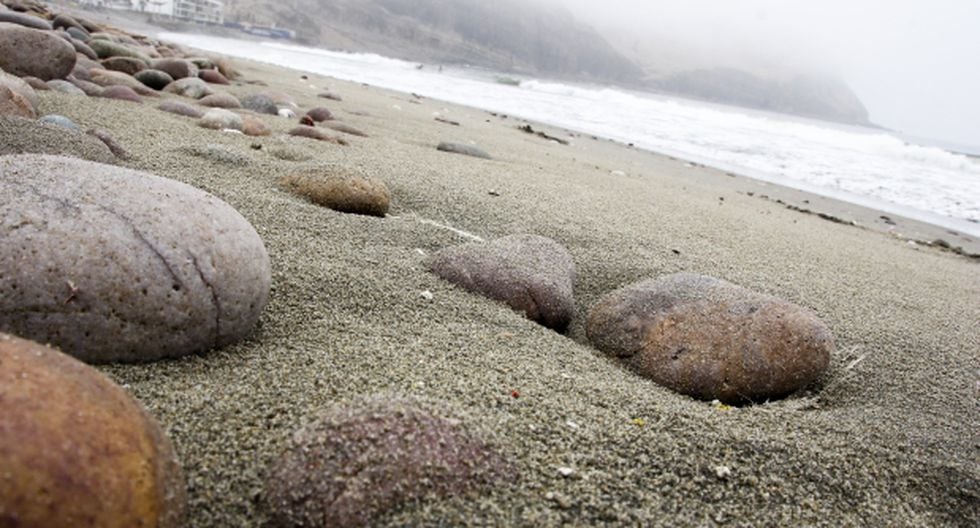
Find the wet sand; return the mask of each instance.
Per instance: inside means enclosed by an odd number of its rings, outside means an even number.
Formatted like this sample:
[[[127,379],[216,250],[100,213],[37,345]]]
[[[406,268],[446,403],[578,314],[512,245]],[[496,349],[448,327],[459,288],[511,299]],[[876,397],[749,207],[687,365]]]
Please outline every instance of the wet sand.
[[[496,437],[521,476],[486,493],[408,505],[379,520],[382,525],[748,525],[816,525],[975,526],[980,523],[978,387],[980,380],[980,269],[977,260],[901,239],[871,221],[881,213],[738,177],[607,141],[576,135],[567,147],[516,130],[523,122],[472,109],[352,83],[236,60],[246,78],[293,95],[302,109],[323,106],[372,137],[347,137],[348,147],[282,136],[296,121],[263,115],[274,136],[253,138],[198,128],[193,120],[158,111],[152,99],[144,105],[42,92],[41,112],[65,114],[83,126],[107,129],[134,157],[122,164],[195,185],[226,200],[252,222],[271,254],[274,284],[270,302],[252,338],[219,351],[156,364],[100,367],[147,405],[170,434],[185,468],[191,500],[189,526],[257,526],[263,521],[256,502],[266,468],[294,430],[331,405],[374,394],[414,395],[444,402]],[[739,408],[721,407],[680,396],[632,374],[587,345],[582,320],[599,296],[630,282],[680,271],[703,273],[788,299],[815,311],[834,331],[839,346],[827,375],[807,391],[786,400]],[[568,247],[578,267],[575,319],[567,337],[540,327],[502,305],[457,289],[424,271],[423,256],[449,245],[519,233],[548,235]],[[317,163],[354,167],[387,183],[392,193],[392,211],[383,219],[336,213],[280,191],[274,181],[290,171]],[[439,141],[469,142],[491,153],[490,161],[436,151]],[[788,209],[806,199],[814,212],[831,202],[830,215],[869,227],[857,227]],[[264,89],[251,84],[228,87],[238,97]],[[315,97],[327,87],[344,97],[341,103]],[[217,146],[210,156],[194,156],[187,147]],[[941,238],[940,227],[916,226],[929,231],[923,239]],[[566,132],[534,124],[535,128],[566,138]],[[461,126],[434,121],[435,112]]]

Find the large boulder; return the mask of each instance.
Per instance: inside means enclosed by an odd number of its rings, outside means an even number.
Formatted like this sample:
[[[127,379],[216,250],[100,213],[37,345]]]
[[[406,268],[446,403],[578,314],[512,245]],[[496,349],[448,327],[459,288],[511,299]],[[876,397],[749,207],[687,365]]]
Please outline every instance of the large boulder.
[[[471,243],[445,249],[433,254],[427,261],[428,269],[440,277],[467,290],[506,303],[514,309],[525,314],[527,318],[560,332],[566,329],[574,314],[573,284],[576,272],[572,257],[562,245],[546,237],[524,234],[503,237],[488,243]]]
[[[72,70],[76,60],[75,49],[70,43],[54,34],[9,23],[0,23],[0,68],[9,73],[20,77],[31,76],[45,80],[65,78]]]
[[[0,299],[0,330],[52,344],[86,362],[140,362],[204,351],[233,343],[251,332],[268,298],[271,278],[268,254],[254,229],[239,213],[215,196],[181,183],[141,172],[65,157],[25,155],[0,157],[0,192],[6,203],[0,223]]]
[[[0,333],[0,404],[3,408],[0,423],[0,525],[32,527],[105,526],[154,526],[160,528],[177,528],[183,525],[186,508],[186,486],[173,447],[160,426],[125,390],[96,370],[56,350]]]
[[[787,395],[807,385],[826,370],[835,341],[829,329],[810,311],[774,297],[751,291],[711,277],[682,273],[634,284],[608,294],[590,311],[586,328],[589,340],[600,350],[623,361],[638,373],[680,393],[707,400],[717,399],[729,403],[758,402]]]
[[[377,517],[406,503],[427,498],[459,495],[492,486],[497,481],[515,479],[516,471],[467,420],[434,404],[409,400],[374,398],[335,408],[291,436],[288,448],[269,468],[262,498],[270,527],[357,527],[371,525]]]
[[[316,204],[341,212],[384,217],[390,206],[390,193],[385,184],[352,170],[338,167],[316,169],[308,169],[290,174],[278,180],[281,186],[293,193],[306,198]]]

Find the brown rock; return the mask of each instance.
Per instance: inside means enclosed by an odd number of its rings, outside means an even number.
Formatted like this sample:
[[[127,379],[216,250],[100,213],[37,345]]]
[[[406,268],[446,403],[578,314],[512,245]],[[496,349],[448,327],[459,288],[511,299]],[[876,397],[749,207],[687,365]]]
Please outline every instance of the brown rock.
[[[362,131],[348,124],[337,121],[328,121],[323,123],[324,126],[333,130],[347,134],[362,137],[368,137],[368,135]]]
[[[114,86],[116,85],[129,87],[135,91],[138,87],[146,87],[133,77],[125,73],[116,71],[104,70],[91,70],[90,75],[92,82],[103,87]]]
[[[69,41],[74,48],[77,54],[80,54],[84,56],[88,59],[94,61],[98,60],[98,56],[88,45],[81,41],[73,38]]]
[[[488,487],[500,479],[512,480],[517,476],[512,467],[462,418],[435,405],[406,400],[376,399],[358,401],[351,405],[334,409],[292,436],[288,448],[270,467],[264,488],[263,501],[271,527],[356,527],[370,525],[379,515],[397,508],[404,503],[430,497],[449,497]]]
[[[242,107],[238,99],[231,95],[226,93],[218,93],[202,97],[198,102],[198,104],[208,107],[231,109],[237,109]]]
[[[52,26],[50,23],[36,16],[9,11],[0,11],[0,22],[13,24],[28,28],[43,30],[51,30]]]
[[[333,143],[341,145],[349,145],[344,139],[333,136],[320,129],[314,127],[303,125],[299,126],[295,127],[288,132],[289,135],[300,137],[304,137]]]
[[[104,89],[100,86],[94,83],[80,79],[71,79],[70,82],[84,92],[88,97],[100,97]]]
[[[231,80],[236,79],[241,75],[237,72],[229,59],[222,57],[216,60],[215,64],[218,70],[227,80]]]
[[[246,115],[242,115],[242,132],[249,136],[266,136],[271,135],[271,131],[262,120],[254,116]]]
[[[271,280],[270,264],[264,245],[252,226],[228,204],[207,193],[173,180],[109,165],[56,156],[0,156],[0,194],[5,200],[5,220],[0,226],[0,312],[0,330],[50,343],[85,362],[143,362],[212,350],[240,340],[252,330],[268,298]],[[107,147],[90,135],[74,132],[78,136]]]
[[[28,76],[23,78],[23,81],[27,83],[30,87],[36,91],[47,91],[51,89],[43,80],[33,77]]]
[[[757,402],[787,395],[809,384],[827,368],[835,344],[830,330],[810,311],[782,300],[742,288],[721,280],[693,274],[676,274],[659,279],[639,282],[608,294],[591,310],[586,327],[589,340],[601,351],[621,359],[638,373],[680,393],[707,400],[717,399],[729,403]]]
[[[548,238],[536,235],[524,234],[503,237],[488,243],[473,243],[444,249],[432,255],[427,262],[428,269],[440,277],[464,289],[507,304],[533,321],[560,332],[566,329],[574,314],[573,285],[576,273],[572,257],[563,246]]]
[[[228,79],[217,70],[209,69],[199,70],[198,77],[207,82],[213,84],[229,85],[230,83]]]
[[[331,92],[322,92],[316,95],[319,97],[340,102],[342,100],[341,96]]]
[[[141,60],[130,57],[112,57],[110,58],[101,60],[100,62],[104,69],[121,72],[131,76],[147,68],[146,67],[145,63]]]
[[[128,101],[138,103],[142,103],[142,98],[132,89],[126,86],[114,85],[116,86],[110,86],[104,89],[101,94],[101,97]]]
[[[309,110],[306,115],[310,117],[313,121],[317,122],[321,122],[331,120],[335,118],[329,109],[322,107],[316,107]]]
[[[88,34],[88,31],[72,17],[64,13],[56,15],[52,20],[51,25],[55,28],[67,29],[73,27],[78,29]]]
[[[199,70],[193,63],[185,59],[173,58],[163,58],[154,60],[150,64],[151,68],[165,72],[176,80],[191,77],[197,77]]]
[[[0,85],[0,116],[7,117],[18,117],[30,119],[35,119],[37,116],[32,106],[28,100],[5,86]]]
[[[310,169],[288,175],[279,180],[280,185],[291,192],[304,197],[316,204],[342,212],[383,217],[387,213],[390,203],[390,194],[386,186],[382,183],[350,169],[335,167],[325,167],[317,169]]]
[[[186,509],[186,489],[181,469],[170,441],[152,416],[122,388],[94,369],[56,350],[0,333],[0,400],[3,406],[3,418],[0,424],[0,464],[4,471],[0,482],[0,518],[5,526],[65,527],[70,526],[156,526],[162,528],[178,528],[182,525]]]
[[[315,127],[316,125],[315,121],[308,115],[305,115],[300,118],[300,124],[306,126]]]
[[[40,101],[39,97],[33,88],[25,80],[13,75],[8,74],[0,70],[0,86],[4,86],[26,99],[30,102],[32,109],[36,112]]]
[[[73,69],[76,59],[75,50],[69,42],[52,33],[7,23],[0,23],[0,68],[9,73],[20,77],[31,76],[45,80],[65,78]]]
[[[183,102],[174,100],[168,100],[160,104],[157,108],[163,111],[188,117],[197,118],[203,117],[204,113],[201,109]]]

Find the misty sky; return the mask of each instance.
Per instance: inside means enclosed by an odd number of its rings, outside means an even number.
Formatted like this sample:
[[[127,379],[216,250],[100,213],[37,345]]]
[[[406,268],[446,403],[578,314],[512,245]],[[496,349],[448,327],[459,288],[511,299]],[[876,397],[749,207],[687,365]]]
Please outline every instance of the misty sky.
[[[980,146],[980,0],[539,0],[565,5],[585,22],[605,32],[614,27],[642,38],[675,42],[700,57],[756,59],[755,63],[770,61],[800,69],[835,73],[848,83],[868,108],[873,122],[917,136]]]

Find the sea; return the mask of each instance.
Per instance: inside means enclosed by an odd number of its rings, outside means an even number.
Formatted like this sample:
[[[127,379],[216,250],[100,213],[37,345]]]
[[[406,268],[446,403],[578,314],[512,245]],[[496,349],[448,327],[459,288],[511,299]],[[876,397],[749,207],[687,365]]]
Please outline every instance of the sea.
[[[887,130],[846,125],[607,86],[589,85],[521,77],[474,68],[430,66],[371,54],[331,51],[275,41],[244,40],[182,33],[160,33],[159,38],[205,50],[390,89],[519,117],[621,142],[749,177],[827,196],[980,237],[980,160]]]

